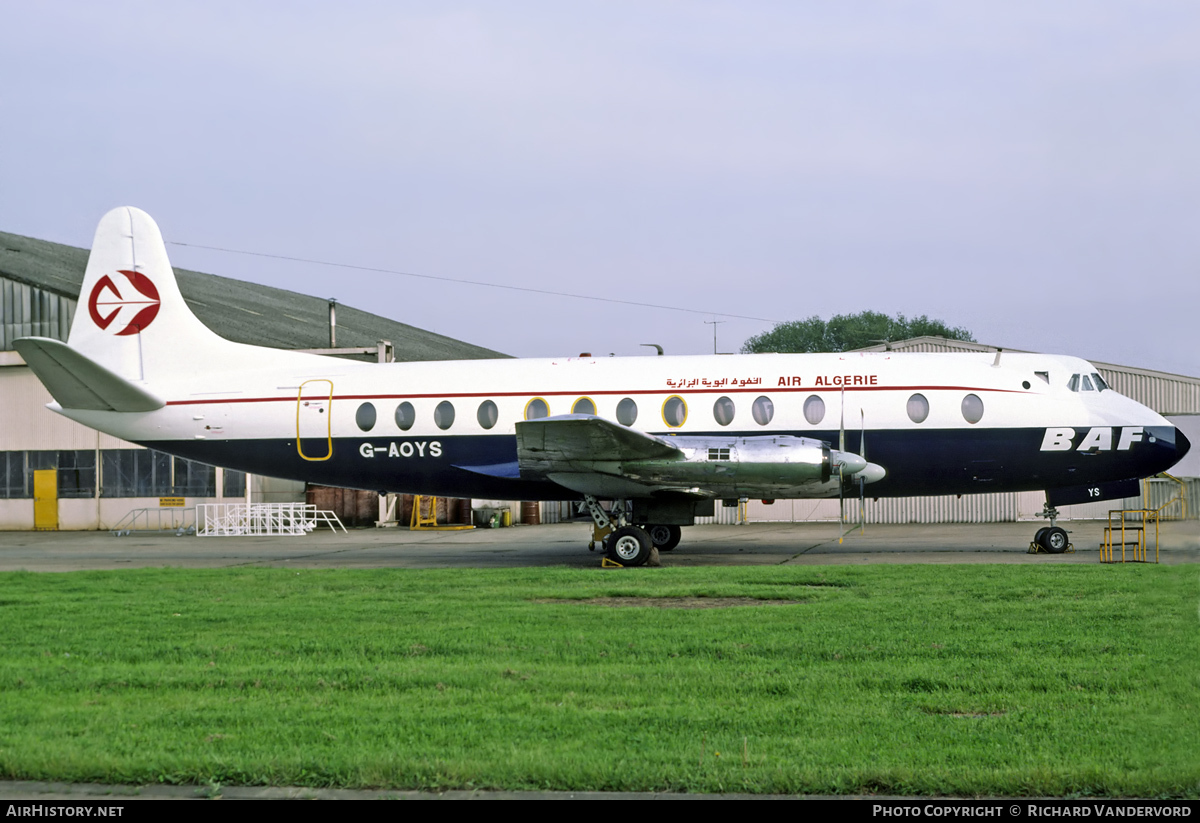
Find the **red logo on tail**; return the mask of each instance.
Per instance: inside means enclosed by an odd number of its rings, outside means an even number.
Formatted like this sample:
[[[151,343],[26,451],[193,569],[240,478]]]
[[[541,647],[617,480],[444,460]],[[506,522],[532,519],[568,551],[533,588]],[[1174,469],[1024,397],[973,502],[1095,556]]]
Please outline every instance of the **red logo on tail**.
[[[101,329],[108,329],[125,306],[132,307],[134,313],[131,319],[114,334],[118,336],[138,334],[154,320],[160,308],[160,298],[157,289],[146,275],[131,270],[118,270],[119,274],[124,275],[139,295],[127,300],[123,297],[110,276],[104,275],[97,281],[88,298],[88,308],[91,319]],[[113,307],[107,314],[101,314],[101,308]],[[112,294],[104,294],[106,289]]]

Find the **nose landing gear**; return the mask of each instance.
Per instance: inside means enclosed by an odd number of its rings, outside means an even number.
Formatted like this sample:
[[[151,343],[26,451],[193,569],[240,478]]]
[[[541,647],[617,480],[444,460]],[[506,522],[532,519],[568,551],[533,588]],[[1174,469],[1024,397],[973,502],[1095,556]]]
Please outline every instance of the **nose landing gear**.
[[[1050,525],[1038,529],[1033,540],[1030,545],[1029,552],[1034,553],[1044,552],[1054,554],[1073,552],[1073,546],[1069,541],[1068,531],[1056,526],[1056,520],[1059,515],[1058,510],[1047,501],[1042,511],[1037,516],[1049,519]]]

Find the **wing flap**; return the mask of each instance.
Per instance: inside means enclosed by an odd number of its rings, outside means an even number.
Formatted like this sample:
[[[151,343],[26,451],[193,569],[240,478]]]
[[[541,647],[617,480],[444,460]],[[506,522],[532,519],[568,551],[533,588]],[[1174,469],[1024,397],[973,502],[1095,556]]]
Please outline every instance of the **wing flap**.
[[[48,338],[26,337],[13,342],[14,347],[60,405],[70,409],[133,412],[151,411],[164,407],[164,401],[149,391],[132,383],[60,341]]]

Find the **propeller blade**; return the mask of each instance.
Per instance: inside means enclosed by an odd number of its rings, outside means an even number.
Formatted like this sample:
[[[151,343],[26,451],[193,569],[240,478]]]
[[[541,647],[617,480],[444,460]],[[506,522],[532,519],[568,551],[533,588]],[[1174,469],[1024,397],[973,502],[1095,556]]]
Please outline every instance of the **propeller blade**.
[[[844,528],[845,524],[844,501],[844,462],[839,455],[838,469],[839,485],[839,544],[841,544],[845,534]],[[845,453],[845,405],[844,401],[845,395],[844,385],[840,392],[839,454]]]

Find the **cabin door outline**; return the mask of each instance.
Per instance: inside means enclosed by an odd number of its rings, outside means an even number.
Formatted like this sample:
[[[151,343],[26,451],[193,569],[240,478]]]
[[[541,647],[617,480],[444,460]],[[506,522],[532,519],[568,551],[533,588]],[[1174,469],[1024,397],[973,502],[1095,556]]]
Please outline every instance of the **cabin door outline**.
[[[333,396],[333,382],[327,379],[316,379],[306,381],[300,385],[297,398],[296,425],[296,445],[299,456],[306,461],[318,462],[331,459],[333,451],[331,412]],[[307,453],[304,444],[305,438],[309,441]]]

